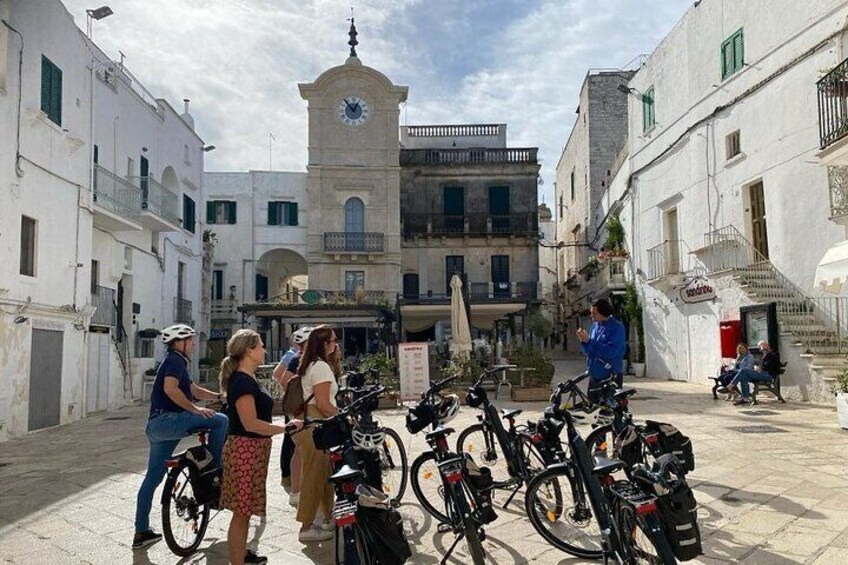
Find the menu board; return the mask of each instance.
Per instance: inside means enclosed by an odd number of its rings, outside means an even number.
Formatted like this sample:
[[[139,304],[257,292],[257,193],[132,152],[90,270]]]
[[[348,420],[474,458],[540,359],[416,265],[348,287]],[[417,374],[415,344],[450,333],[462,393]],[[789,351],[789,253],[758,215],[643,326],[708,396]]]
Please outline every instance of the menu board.
[[[417,400],[423,392],[427,391],[430,385],[429,372],[429,358],[428,343],[411,342],[398,344],[398,359],[400,382],[400,392],[401,400]]]

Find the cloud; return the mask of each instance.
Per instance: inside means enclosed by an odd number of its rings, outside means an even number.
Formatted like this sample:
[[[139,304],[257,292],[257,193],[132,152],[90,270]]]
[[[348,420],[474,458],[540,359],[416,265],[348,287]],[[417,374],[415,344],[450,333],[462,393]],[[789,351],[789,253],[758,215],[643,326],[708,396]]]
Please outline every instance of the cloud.
[[[545,183],[541,193],[552,203],[554,168],[574,121],[580,86],[589,68],[621,67],[642,53],[649,53],[682,15],[690,0],[466,0],[368,0],[355,3],[360,56],[364,63],[385,73],[394,83],[410,86],[410,96],[402,118],[409,123],[508,123],[510,146],[538,146]],[[127,55],[126,64],[154,95],[166,98],[179,109],[179,99],[190,98],[198,134],[219,148],[207,156],[207,171],[261,169],[268,168],[268,133],[274,132],[273,167],[280,170],[304,171],[307,158],[307,105],[298,95],[297,82],[312,82],[323,70],[343,63],[347,55],[349,5],[333,0],[110,0],[115,15],[94,23],[94,41],[116,59],[120,50]],[[89,1],[65,0],[65,4],[82,27]]]

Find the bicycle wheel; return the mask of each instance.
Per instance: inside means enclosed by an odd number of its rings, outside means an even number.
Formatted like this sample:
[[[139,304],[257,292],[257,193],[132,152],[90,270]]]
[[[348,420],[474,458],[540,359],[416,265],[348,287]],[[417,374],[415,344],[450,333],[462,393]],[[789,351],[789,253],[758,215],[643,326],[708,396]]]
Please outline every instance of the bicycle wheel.
[[[437,465],[435,453],[426,451],[414,460],[410,470],[411,484],[414,494],[424,509],[441,523],[451,523],[446,513],[445,493],[440,471]]]
[[[174,554],[184,557],[194,553],[203,539],[208,524],[210,508],[208,504],[198,504],[192,486],[188,461],[183,460],[169,472],[164,488],[162,507],[162,514],[163,534],[169,548]]]
[[[466,497],[466,491],[469,487],[463,481],[456,484],[449,496],[450,502],[448,506],[453,517],[452,523],[462,524],[462,532],[468,549],[469,555],[474,565],[485,565],[485,556],[480,535],[479,525],[474,516],[473,508]]]
[[[383,444],[379,449],[380,465],[384,493],[399,504],[406,490],[409,472],[408,460],[405,447],[396,431],[390,428],[382,428],[387,435]]]
[[[371,565],[372,561],[371,555],[362,530],[357,523],[342,527],[337,527],[335,533],[335,561],[336,565]],[[345,555],[346,544],[344,540],[348,537],[351,539],[352,545],[350,549],[350,557],[346,560]]]
[[[643,565],[673,565],[677,562],[659,523],[655,515],[636,516],[634,508],[628,504],[618,501],[616,505],[616,517],[622,541],[626,546],[628,561],[633,564]]]
[[[511,478],[507,461],[495,435],[480,422],[467,428],[461,432],[458,438],[456,448],[458,453],[465,453],[471,455],[478,464],[489,467],[496,487],[509,483]]]
[[[579,478],[571,478],[568,473],[576,471],[563,466],[557,466],[540,472],[528,482],[525,495],[525,510],[531,523],[538,533],[552,545],[563,551],[575,556],[590,559],[598,559],[602,557],[601,535],[597,521],[593,515],[588,497]],[[580,500],[574,501],[575,491]]]
[[[608,458],[614,458],[614,433],[611,425],[604,425],[593,429],[586,437],[585,442],[590,453],[594,456],[602,456]]]
[[[520,444],[525,465],[530,477],[534,476],[543,470],[548,466],[545,457],[536,445],[532,441],[529,437],[522,435]]]

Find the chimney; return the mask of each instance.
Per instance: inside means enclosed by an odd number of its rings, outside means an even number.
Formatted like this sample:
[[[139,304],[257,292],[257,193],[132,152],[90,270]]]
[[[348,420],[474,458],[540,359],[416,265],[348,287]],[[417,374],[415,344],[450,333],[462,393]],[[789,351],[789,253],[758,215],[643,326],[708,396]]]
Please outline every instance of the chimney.
[[[184,113],[180,116],[187,125],[194,131],[194,121],[189,111],[189,107],[190,99],[183,99],[184,105]]]

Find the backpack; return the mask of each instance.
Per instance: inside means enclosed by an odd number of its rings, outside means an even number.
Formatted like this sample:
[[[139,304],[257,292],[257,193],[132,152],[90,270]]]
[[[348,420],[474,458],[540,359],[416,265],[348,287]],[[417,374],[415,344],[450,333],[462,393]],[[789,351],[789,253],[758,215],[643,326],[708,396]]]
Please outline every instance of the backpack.
[[[676,427],[670,424],[647,420],[645,424],[645,429],[648,434],[657,434],[661,453],[670,453],[676,456],[684,466],[683,472],[693,471],[695,467],[694,455],[692,445],[690,439],[679,431]]]
[[[305,401],[303,395],[303,385],[301,375],[294,375],[290,380],[283,395],[282,402],[282,407],[284,414],[297,419],[305,413],[307,404],[315,396],[312,394]]]

